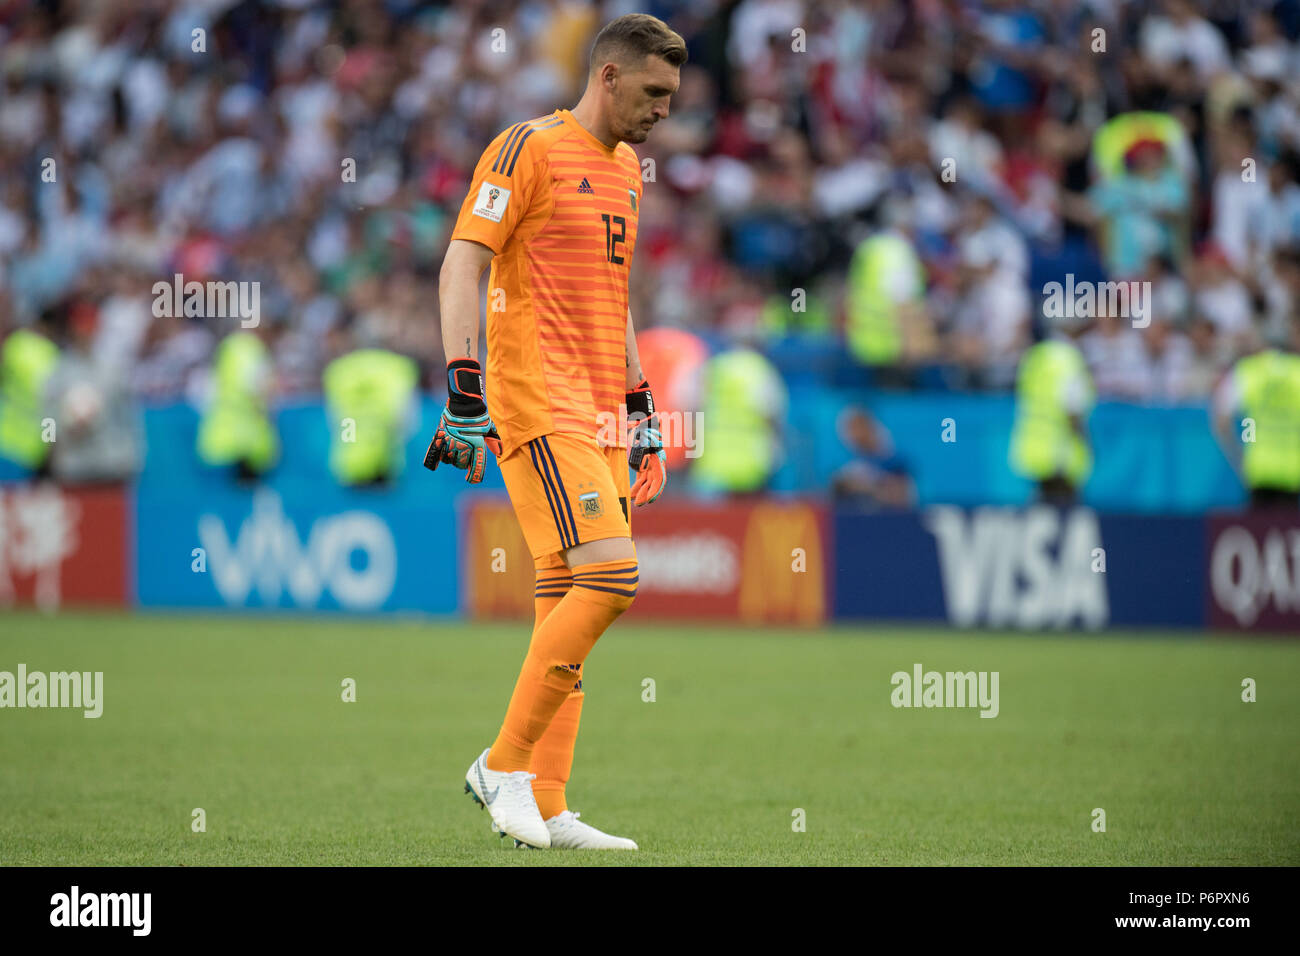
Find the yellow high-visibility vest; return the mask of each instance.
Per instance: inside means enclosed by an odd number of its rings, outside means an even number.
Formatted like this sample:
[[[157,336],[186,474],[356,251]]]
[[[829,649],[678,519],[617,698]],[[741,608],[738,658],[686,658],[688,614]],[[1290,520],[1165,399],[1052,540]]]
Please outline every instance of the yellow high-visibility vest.
[[[403,468],[401,422],[418,382],[418,367],[411,358],[381,349],[361,349],[336,358],[323,371],[322,384],[331,426],[330,468],[342,484],[362,484],[381,475],[396,476]]]
[[[899,305],[893,285],[901,276],[910,283],[913,276],[916,280],[912,297],[919,300],[924,292],[924,271],[919,259],[906,238],[889,232],[871,236],[856,249],[849,269],[846,326],[846,338],[850,353],[859,361],[867,365],[888,365],[897,362],[902,353],[902,334],[898,317]]]
[[[1076,488],[1087,479],[1092,467],[1092,454],[1087,442],[1071,428],[1069,409],[1065,401],[1066,388],[1082,389],[1088,406],[1092,405],[1093,384],[1082,354],[1072,343],[1048,340],[1038,343],[1027,350],[1022,358],[1017,375],[1017,408],[1010,449],[1010,466],[1021,476],[1037,481],[1064,475]]]
[[[200,422],[197,444],[198,455],[206,464],[223,467],[244,460],[256,471],[267,470],[278,457],[278,438],[271,423],[264,384],[271,373],[271,356],[264,342],[252,332],[240,331],[227,336],[218,346],[213,369],[213,397]]]
[[[1235,365],[1234,374],[1241,396],[1243,414],[1254,421],[1254,441],[1243,442],[1242,467],[1246,483],[1251,489],[1262,488],[1300,492],[1300,356],[1273,350],[1266,350],[1240,359]]]
[[[0,455],[30,469],[38,469],[50,453],[50,445],[43,436],[44,389],[59,360],[60,353],[57,346],[44,336],[26,329],[18,329],[7,336],[0,350]]]

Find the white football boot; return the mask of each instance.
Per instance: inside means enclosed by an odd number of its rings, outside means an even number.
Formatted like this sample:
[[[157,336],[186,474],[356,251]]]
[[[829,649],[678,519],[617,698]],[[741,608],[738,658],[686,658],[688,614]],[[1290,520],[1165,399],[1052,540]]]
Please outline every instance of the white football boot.
[[[630,839],[609,835],[579,820],[580,813],[567,810],[545,821],[545,825],[550,835],[550,849],[561,849],[638,850],[637,844]],[[494,821],[493,831],[505,836]],[[520,849],[520,841],[516,839],[516,847]]]
[[[557,849],[592,849],[637,850],[638,846],[633,840],[608,834],[579,820],[580,813],[567,810],[545,821],[551,840],[551,847]]]
[[[465,789],[480,806],[487,808],[491,816],[494,829],[515,839],[516,843],[538,848],[549,848],[552,844],[550,834],[537,806],[531,782],[536,776],[526,771],[505,772],[492,770],[486,767],[486,758],[491,748],[484,750],[467,772]]]

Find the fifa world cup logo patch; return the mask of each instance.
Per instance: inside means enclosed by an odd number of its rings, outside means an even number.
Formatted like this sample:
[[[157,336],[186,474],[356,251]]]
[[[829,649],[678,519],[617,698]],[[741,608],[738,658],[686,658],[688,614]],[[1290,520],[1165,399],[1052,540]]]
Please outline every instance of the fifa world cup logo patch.
[[[481,184],[472,214],[493,222],[500,222],[510,200],[511,190],[489,183],[485,182]]]
[[[581,505],[583,518],[592,519],[600,517],[603,513],[603,505],[598,491],[591,491],[579,495],[579,501]]]

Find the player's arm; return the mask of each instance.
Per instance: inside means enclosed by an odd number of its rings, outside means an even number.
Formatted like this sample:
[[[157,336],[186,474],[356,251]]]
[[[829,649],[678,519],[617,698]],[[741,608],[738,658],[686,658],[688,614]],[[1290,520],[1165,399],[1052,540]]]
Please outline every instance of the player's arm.
[[[649,385],[644,376],[637,348],[635,334],[629,309],[626,331],[626,362],[627,366],[625,403],[629,420],[629,464],[638,475],[631,489],[632,500],[638,506],[650,503],[659,497],[666,482],[666,455]]]
[[[485,404],[482,371],[476,355],[480,324],[479,279],[494,255],[493,250],[475,241],[454,238],[450,243],[440,271],[439,296],[443,345],[448,361],[448,402],[425,457],[425,465],[434,471],[443,460],[467,471],[466,480],[473,483],[481,482],[485,469],[487,448],[499,456],[501,448],[500,441]]]
[[[644,381],[644,377],[639,356],[631,314],[629,309],[626,328],[626,351],[627,369],[625,387],[629,392]]]
[[[479,294],[480,278],[494,256],[493,250],[477,242],[454,238],[450,243],[442,264],[439,277],[439,299],[441,315],[441,329],[444,351],[449,363],[459,359],[478,360],[477,351],[481,315]]]
[[[448,361],[448,403],[426,455],[425,465],[433,470],[443,460],[467,471],[467,482],[480,482],[484,474],[487,448],[499,456],[502,444],[486,408],[482,368],[476,355],[480,323],[479,279],[492,258],[504,249],[529,205],[535,180],[533,157],[523,149],[529,130],[527,124],[519,124],[499,134],[480,157],[456,222],[440,274],[439,296],[443,345]]]

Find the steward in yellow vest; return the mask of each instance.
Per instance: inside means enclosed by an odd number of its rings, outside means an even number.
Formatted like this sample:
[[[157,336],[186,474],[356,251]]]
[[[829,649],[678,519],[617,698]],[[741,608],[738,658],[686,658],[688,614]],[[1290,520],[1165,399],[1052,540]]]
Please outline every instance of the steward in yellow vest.
[[[42,418],[46,417],[44,398],[45,387],[59,360],[60,349],[40,331],[20,327],[9,334],[0,345],[0,456],[39,473],[45,465],[51,449],[43,434]]]
[[[270,469],[278,459],[279,441],[270,417],[269,402],[273,384],[273,364],[260,326],[256,331],[241,330],[228,335],[217,346],[212,373],[212,396],[200,422],[196,451],[204,463],[216,467],[234,466],[242,480],[255,479]]]
[[[1041,501],[1063,505],[1072,504],[1092,471],[1093,458],[1084,425],[1095,401],[1094,385],[1082,353],[1071,337],[1082,326],[1069,326],[1062,334],[1040,341],[1025,351],[1018,368],[1016,386],[1016,416],[1011,439],[1009,462],[1014,472],[1037,483]]]
[[[704,366],[702,384],[703,433],[699,448],[700,454],[691,467],[692,479],[702,491],[738,494],[760,491],[766,484],[781,462],[781,430],[788,404],[788,392],[778,370],[760,352],[744,347],[729,350],[710,359]]]
[[[1215,393],[1216,430],[1227,449],[1240,440],[1240,470],[1254,508],[1300,507],[1300,316],[1291,322],[1291,340],[1282,348],[1268,348],[1239,359]],[[1239,436],[1234,434],[1237,413],[1241,415]]]
[[[322,383],[331,429],[330,467],[337,480],[345,485],[383,484],[402,473],[404,425],[418,383],[418,369],[415,361],[403,355],[377,348],[366,348],[347,353],[331,361],[323,370]]]

